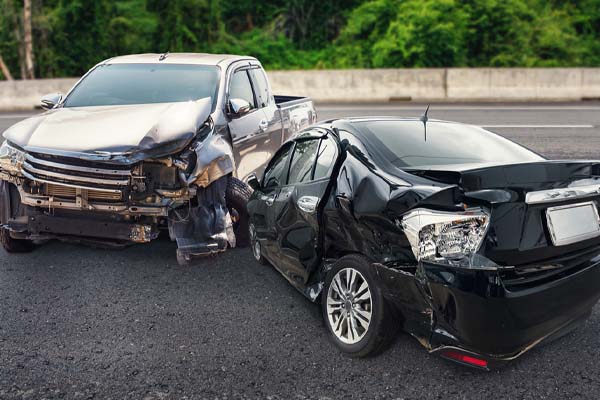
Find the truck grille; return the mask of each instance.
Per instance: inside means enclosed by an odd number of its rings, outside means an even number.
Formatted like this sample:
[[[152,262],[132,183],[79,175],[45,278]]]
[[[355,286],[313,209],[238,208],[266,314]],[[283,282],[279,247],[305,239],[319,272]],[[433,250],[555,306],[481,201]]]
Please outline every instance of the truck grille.
[[[74,187],[64,186],[53,184],[45,184],[45,195],[65,199],[75,199],[77,195],[77,189]],[[110,192],[94,190],[82,190],[81,195],[89,200],[104,201],[118,201],[122,200],[122,192]]]
[[[27,178],[39,182],[61,186],[60,190],[65,191],[69,188],[74,188],[86,189],[92,191],[103,192],[122,195],[122,190],[129,186],[131,174],[129,167],[125,168],[121,166],[109,166],[82,160],[81,165],[75,164],[81,160],[31,153],[26,155],[23,164],[23,173]]]

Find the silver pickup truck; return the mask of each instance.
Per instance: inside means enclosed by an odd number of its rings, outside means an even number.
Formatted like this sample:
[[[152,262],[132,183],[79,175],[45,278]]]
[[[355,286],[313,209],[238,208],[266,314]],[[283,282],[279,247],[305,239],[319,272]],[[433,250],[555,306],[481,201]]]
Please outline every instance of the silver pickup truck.
[[[251,192],[245,181],[253,173],[262,173],[268,161],[282,143],[299,130],[315,122],[317,117],[311,99],[273,95],[266,75],[259,61],[252,57],[200,54],[165,54],[124,55],[101,62],[84,75],[67,95],[53,94],[42,98],[42,105],[47,111],[15,124],[3,133],[5,140],[0,150],[0,239],[7,252],[32,251],[35,240],[56,239],[121,247],[132,242],[147,242],[158,237],[161,230],[168,230],[171,239],[177,242],[179,263],[187,263],[196,258],[248,242],[246,202]]]

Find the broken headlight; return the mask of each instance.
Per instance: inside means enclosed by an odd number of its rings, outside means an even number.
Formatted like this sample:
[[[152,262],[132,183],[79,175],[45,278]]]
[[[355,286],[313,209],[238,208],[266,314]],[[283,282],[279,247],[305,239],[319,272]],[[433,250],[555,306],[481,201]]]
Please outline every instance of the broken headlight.
[[[482,209],[478,208],[461,212],[444,212],[426,209],[416,209],[406,214],[402,219],[402,227],[411,245],[413,253],[418,261],[424,260],[433,261],[443,260],[458,261],[475,254],[479,249],[485,237],[489,223],[489,214]]]
[[[8,171],[12,170],[16,170],[20,167],[24,160],[26,153],[12,146],[5,140],[0,147],[0,168]]]

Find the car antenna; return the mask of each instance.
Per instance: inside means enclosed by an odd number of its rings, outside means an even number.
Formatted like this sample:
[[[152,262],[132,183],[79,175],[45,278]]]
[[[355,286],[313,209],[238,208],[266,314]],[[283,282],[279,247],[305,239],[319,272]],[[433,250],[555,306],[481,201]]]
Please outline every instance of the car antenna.
[[[168,51],[164,53],[159,56],[159,61],[162,61],[166,59],[169,54],[169,51]]]
[[[428,118],[428,113],[430,106],[430,104],[429,103],[424,114],[420,117],[420,121],[423,122],[424,128],[424,140],[426,143],[427,139],[427,127],[426,125],[429,119]]]

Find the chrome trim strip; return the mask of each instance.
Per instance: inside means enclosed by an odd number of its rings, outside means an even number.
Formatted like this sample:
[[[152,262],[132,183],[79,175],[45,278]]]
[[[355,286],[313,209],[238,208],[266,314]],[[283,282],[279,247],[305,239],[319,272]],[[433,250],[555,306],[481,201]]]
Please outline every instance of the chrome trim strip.
[[[130,180],[108,180],[93,178],[68,175],[63,174],[50,171],[38,169],[25,162],[23,164],[23,171],[26,171],[30,173],[38,174],[46,176],[71,181],[83,182],[95,184],[117,186],[128,186]],[[59,182],[48,182],[51,183],[61,183]],[[39,180],[37,177],[35,180]]]
[[[587,185],[589,186],[584,186],[564,188],[545,190],[527,193],[524,201],[528,204],[536,204],[547,203],[580,198],[589,196],[600,195],[600,185]]]
[[[92,190],[113,193],[121,193],[121,190],[113,189],[108,189],[82,185],[70,184],[59,182],[43,179],[35,177],[24,170],[22,170],[22,175],[31,180],[43,183],[58,185],[63,186],[88,190]]]
[[[25,159],[34,163],[51,167],[61,169],[76,171],[80,171],[88,173],[95,173],[107,175],[114,175],[131,176],[131,170],[115,170],[95,168],[83,167],[53,162],[40,159],[34,157],[29,154],[26,154]]]

